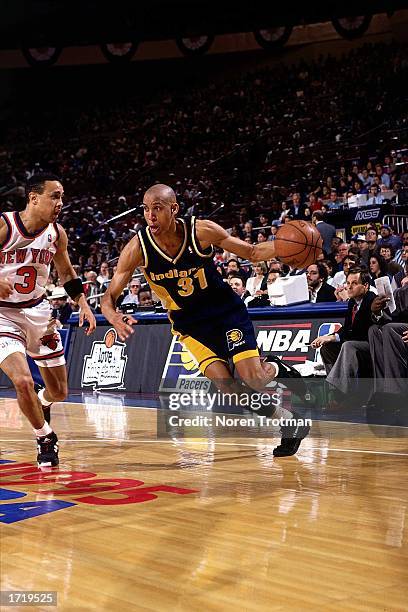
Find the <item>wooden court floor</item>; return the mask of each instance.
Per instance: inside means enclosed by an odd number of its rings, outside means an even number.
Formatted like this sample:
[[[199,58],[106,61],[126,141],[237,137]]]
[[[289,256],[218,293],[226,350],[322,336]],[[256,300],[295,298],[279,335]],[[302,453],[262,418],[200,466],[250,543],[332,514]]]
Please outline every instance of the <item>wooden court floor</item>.
[[[156,410],[93,404],[56,404],[52,421],[61,441],[60,468],[40,473],[35,467],[35,449],[29,428],[19,413],[15,400],[0,399],[2,462],[0,468],[3,496],[0,505],[1,546],[0,561],[2,591],[58,591],[58,610],[121,610],[233,611],[373,610],[408,611],[408,436],[401,428],[342,423],[317,424],[322,435],[305,439],[296,457],[275,459],[271,453],[278,440],[243,437],[156,440]],[[41,508],[48,513],[32,515]]]

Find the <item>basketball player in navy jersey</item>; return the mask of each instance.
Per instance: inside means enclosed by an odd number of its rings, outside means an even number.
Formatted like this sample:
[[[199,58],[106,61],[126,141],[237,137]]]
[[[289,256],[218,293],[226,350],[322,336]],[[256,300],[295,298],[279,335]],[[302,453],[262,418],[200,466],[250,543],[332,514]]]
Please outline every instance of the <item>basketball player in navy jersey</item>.
[[[198,362],[201,372],[210,379],[222,390],[230,391],[243,388],[233,377],[228,363],[231,358],[241,380],[251,389],[261,391],[276,377],[291,378],[290,383],[299,395],[304,395],[306,390],[298,372],[275,357],[269,357],[269,362],[261,361],[252,324],[245,306],[228,284],[224,283],[213,262],[213,245],[234,253],[240,257],[254,262],[268,260],[280,255],[274,241],[252,245],[230,235],[220,226],[209,220],[182,219],[177,217],[179,207],[173,190],[165,185],[157,184],[146,191],[143,201],[144,212],[147,228],[140,229],[123,250],[119,258],[117,270],[102,300],[102,313],[115,328],[121,340],[126,340],[133,332],[134,319],[116,311],[116,300],[129,281],[136,267],[143,267],[146,280],[167,309],[173,331]],[[309,426],[282,426],[282,444],[273,451],[276,456],[293,455],[297,450],[301,441],[308,433]],[[277,407],[269,416],[286,419],[294,417],[287,409]]]
[[[80,305],[79,325],[82,326],[85,320],[90,324],[85,333],[91,334],[96,328],[95,318],[83,293],[81,281],[77,277],[68,256],[66,233],[56,221],[63,205],[63,188],[58,178],[50,174],[32,176],[26,187],[27,205],[21,213],[13,212],[0,214],[0,367],[10,379],[15,388],[20,409],[29,421],[37,437],[38,453],[37,460],[39,467],[58,466],[58,437],[49,425],[49,408],[52,402],[64,400],[67,394],[67,379],[63,347],[59,333],[51,316],[51,306],[46,297],[45,286],[49,275],[51,260],[55,265],[60,281],[68,295]],[[37,394],[25,354],[30,355],[39,367],[46,387]]]

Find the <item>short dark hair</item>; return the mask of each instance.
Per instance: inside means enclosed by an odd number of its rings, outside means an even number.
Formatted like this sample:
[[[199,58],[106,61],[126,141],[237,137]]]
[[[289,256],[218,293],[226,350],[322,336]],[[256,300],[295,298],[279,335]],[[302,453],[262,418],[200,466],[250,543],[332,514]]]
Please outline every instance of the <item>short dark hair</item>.
[[[239,274],[235,273],[236,274],[232,274],[228,275],[228,279],[227,280],[229,281],[234,278],[240,279],[242,281],[244,288],[246,284],[246,283],[243,277]]]
[[[389,249],[392,257],[392,259],[395,255],[395,248],[390,244],[383,244],[378,247],[380,252],[381,252],[381,249],[384,248]]]
[[[370,279],[371,281],[370,275],[366,268],[364,268],[360,266],[357,266],[350,269],[349,270],[347,275],[346,276],[347,279],[349,275],[354,274],[360,274],[360,278],[361,282],[363,285],[370,284]]]
[[[240,264],[238,260],[236,258],[233,258],[229,259],[226,263],[227,267],[231,262],[236,262],[238,266],[238,268],[240,268]]]
[[[31,176],[26,183],[25,188],[25,195],[28,202],[29,194],[32,192],[39,194],[43,194],[45,187],[45,183],[48,181],[59,181],[60,183],[60,178],[55,175],[51,173],[39,173]]]
[[[312,217],[314,217],[318,220],[320,221],[323,220],[324,216],[324,214],[321,210],[317,210],[312,213]]]
[[[324,282],[326,282],[328,277],[328,272],[326,268],[320,261],[317,261],[313,264],[317,266],[319,277]]]
[[[147,284],[145,284],[141,286],[139,292],[139,297],[141,293],[146,292],[152,293],[150,286]]]

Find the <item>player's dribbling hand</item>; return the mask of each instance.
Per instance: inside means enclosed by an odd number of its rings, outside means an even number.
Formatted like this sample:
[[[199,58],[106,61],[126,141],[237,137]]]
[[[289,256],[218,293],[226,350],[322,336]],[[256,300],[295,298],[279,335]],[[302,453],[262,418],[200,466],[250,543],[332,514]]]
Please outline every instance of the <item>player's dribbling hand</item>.
[[[0,280],[0,299],[7,299],[13,292],[13,287],[12,283],[8,280],[6,279],[2,279],[4,280]]]
[[[85,334],[88,335],[92,334],[96,328],[96,320],[94,315],[91,309],[88,305],[86,305],[80,308],[79,319],[79,327],[82,327],[86,319],[89,325],[85,330]]]
[[[134,333],[133,325],[137,324],[137,320],[131,316],[118,312],[110,319],[110,323],[112,324],[116,331],[120,339],[120,340],[124,341]]]

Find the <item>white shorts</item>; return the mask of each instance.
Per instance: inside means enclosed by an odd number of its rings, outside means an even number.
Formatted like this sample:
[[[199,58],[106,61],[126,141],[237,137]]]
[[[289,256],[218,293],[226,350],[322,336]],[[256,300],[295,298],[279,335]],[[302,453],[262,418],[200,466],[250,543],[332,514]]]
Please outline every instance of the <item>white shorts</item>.
[[[27,354],[34,359],[38,367],[54,367],[66,364],[60,335],[56,328],[55,321],[51,319],[52,308],[46,299],[39,304],[30,308],[16,308],[0,307],[0,364],[10,355],[16,352]]]

